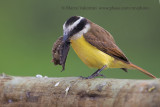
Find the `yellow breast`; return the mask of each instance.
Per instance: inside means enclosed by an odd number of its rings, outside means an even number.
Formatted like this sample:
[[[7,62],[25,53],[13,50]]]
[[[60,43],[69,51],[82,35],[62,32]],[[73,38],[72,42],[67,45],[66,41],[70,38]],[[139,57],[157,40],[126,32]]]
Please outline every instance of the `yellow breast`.
[[[107,65],[107,68],[128,68],[128,65],[121,61],[117,60],[109,55],[99,50],[95,47],[88,43],[82,35],[81,37],[80,37],[77,39],[71,39],[71,45],[74,50],[81,60],[88,66],[93,68],[97,68],[99,69],[103,67],[105,65]]]
[[[74,50],[76,53],[80,58],[87,66],[100,69],[101,68],[105,65],[107,65],[108,68],[110,64],[110,63],[114,61],[114,58],[97,49],[97,48],[88,43],[82,35],[80,38],[76,39],[71,39],[71,45]]]

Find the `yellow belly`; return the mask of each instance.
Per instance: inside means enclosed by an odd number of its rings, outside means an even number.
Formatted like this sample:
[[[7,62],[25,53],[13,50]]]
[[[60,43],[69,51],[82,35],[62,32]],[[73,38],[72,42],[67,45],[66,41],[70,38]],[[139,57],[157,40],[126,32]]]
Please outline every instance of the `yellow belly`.
[[[105,65],[107,65],[107,68],[125,68],[125,66],[127,65],[122,62],[115,59],[109,55],[99,50],[95,47],[88,43],[82,35],[80,38],[76,39],[71,39],[71,45],[74,50],[81,60],[88,66],[93,68],[97,68],[99,69],[103,67]]]

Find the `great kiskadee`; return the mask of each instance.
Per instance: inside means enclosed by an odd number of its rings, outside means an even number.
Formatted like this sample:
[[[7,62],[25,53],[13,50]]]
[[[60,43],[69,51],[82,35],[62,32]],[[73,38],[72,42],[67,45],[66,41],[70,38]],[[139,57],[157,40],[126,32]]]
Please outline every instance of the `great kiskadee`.
[[[79,16],[72,16],[64,23],[63,28],[63,43],[61,55],[61,63],[62,65],[65,63],[69,49],[70,44],[76,53],[79,57],[88,67],[96,68],[99,69],[90,76],[85,78],[88,79],[93,78],[97,76],[104,76],[100,74],[99,74],[103,69],[108,68],[120,68],[125,71],[127,72],[127,69],[136,69],[153,78],[157,78],[155,76],[143,69],[131,63],[120,49],[116,44],[111,34],[103,28],[87,19],[83,17]]]

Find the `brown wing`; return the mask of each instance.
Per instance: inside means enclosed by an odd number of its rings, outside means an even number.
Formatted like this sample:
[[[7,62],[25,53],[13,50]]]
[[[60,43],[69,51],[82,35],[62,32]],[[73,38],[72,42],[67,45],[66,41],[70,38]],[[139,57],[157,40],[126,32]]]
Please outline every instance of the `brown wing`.
[[[98,49],[111,56],[119,60],[123,61],[127,63],[129,63],[129,61],[125,55],[123,53],[118,47],[119,46],[116,46],[115,42],[112,36],[111,35],[111,34],[101,27],[93,23],[89,23],[91,24],[91,28],[89,32],[85,34],[84,35],[85,40],[89,42],[90,44],[94,46]]]

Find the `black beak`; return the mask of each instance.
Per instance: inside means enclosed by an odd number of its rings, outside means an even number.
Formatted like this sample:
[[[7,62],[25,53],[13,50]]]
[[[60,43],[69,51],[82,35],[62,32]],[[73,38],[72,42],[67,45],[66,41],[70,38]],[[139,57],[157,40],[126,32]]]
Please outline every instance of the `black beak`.
[[[69,41],[69,35],[65,33],[64,32],[63,38],[63,42]]]
[[[61,73],[65,68],[65,64],[67,57],[70,47],[70,44],[69,35],[64,34],[63,38],[63,42],[61,46],[61,51],[60,56],[61,54],[60,59],[60,63],[62,64],[62,68],[63,66]]]

